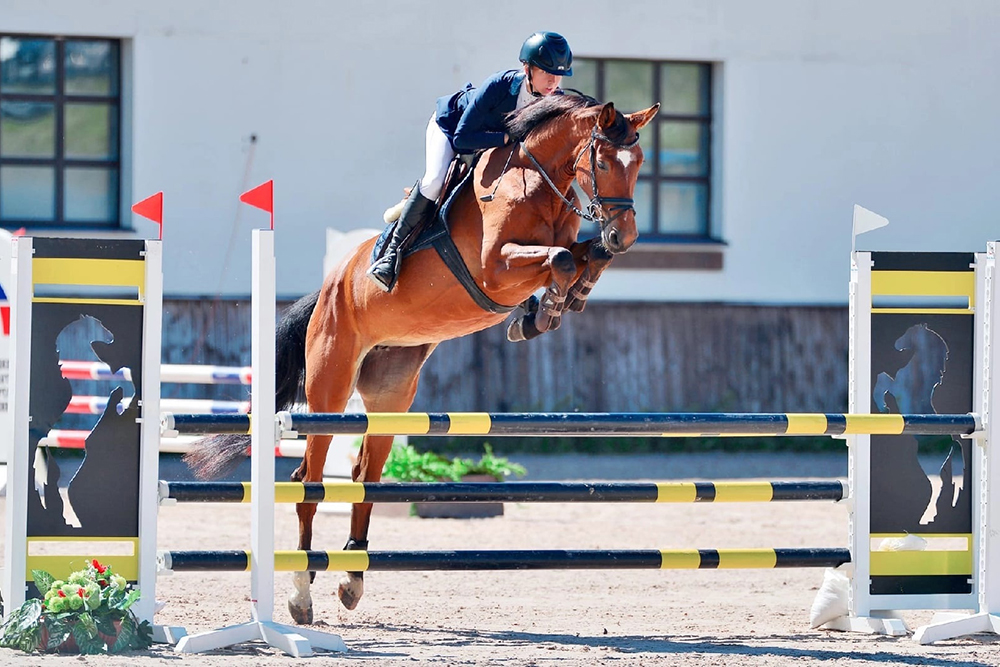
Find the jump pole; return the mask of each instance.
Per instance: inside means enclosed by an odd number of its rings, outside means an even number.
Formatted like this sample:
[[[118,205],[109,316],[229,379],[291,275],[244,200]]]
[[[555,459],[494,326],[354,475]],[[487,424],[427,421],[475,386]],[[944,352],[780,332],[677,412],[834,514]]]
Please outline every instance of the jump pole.
[[[871,434],[895,435],[972,434],[979,428],[974,414],[923,414],[727,413],[334,413],[300,413],[280,412],[278,416],[280,436],[293,438],[303,434],[348,435],[456,435],[600,437],[604,436],[711,437],[781,436]],[[161,421],[164,432],[186,434],[245,434],[251,431],[249,415],[165,414]]]
[[[514,550],[370,551],[278,551],[273,554],[273,568],[280,571],[507,571],[513,570],[622,569],[762,569],[836,567],[850,561],[850,551],[845,548],[757,548],[750,549]],[[253,558],[252,553],[238,550],[217,551],[168,551],[159,555],[162,569],[170,571],[246,571]]]
[[[838,481],[634,482],[498,482],[475,483],[463,482],[418,483],[318,482],[313,483],[283,482],[274,484],[275,503],[314,503],[337,502],[352,503],[475,502],[558,503],[573,502],[596,503],[705,503],[811,501],[841,501],[847,498],[848,490],[844,481]],[[159,486],[159,502],[213,502],[246,503],[252,500],[252,485],[240,482],[170,482],[161,480]]]

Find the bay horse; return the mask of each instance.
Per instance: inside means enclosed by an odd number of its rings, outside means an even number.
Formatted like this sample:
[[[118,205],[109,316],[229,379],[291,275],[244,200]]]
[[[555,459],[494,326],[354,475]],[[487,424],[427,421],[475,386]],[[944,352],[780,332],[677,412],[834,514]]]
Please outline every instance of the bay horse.
[[[450,232],[457,250],[480,290],[494,302],[508,307],[497,313],[480,307],[437,254],[424,249],[407,257],[393,292],[381,292],[365,275],[375,240],[371,239],[347,254],[318,291],[301,299],[284,313],[276,329],[276,406],[279,411],[290,408],[303,381],[310,412],[340,413],[356,388],[369,412],[406,412],[414,400],[422,365],[440,342],[498,325],[517,304],[527,304],[508,329],[508,339],[521,341],[558,328],[563,311],[582,311],[593,284],[615,255],[628,250],[638,237],[632,195],[643,158],[637,132],[656,115],[659,105],[625,116],[609,104],[574,94],[541,98],[509,117],[509,134],[517,140],[508,146],[487,150],[476,165],[471,184],[456,194],[449,213]],[[245,456],[250,436],[222,435],[205,439],[186,459],[199,478],[216,477]],[[354,481],[378,482],[394,437],[365,435],[352,475]],[[304,459],[291,478],[303,482],[320,482],[331,436],[308,435]],[[289,599],[289,611],[297,624],[311,623],[313,616],[309,587],[316,573],[299,572],[292,575],[296,591]],[[347,550],[366,550],[372,504],[353,504]],[[600,238],[577,242],[581,214],[572,185],[575,179],[590,198],[589,217],[601,225]],[[363,572],[353,572],[340,582],[337,593],[345,608],[355,608],[363,594]],[[298,503],[299,550],[311,550],[315,504]],[[545,288],[540,301],[530,299],[536,291]]]

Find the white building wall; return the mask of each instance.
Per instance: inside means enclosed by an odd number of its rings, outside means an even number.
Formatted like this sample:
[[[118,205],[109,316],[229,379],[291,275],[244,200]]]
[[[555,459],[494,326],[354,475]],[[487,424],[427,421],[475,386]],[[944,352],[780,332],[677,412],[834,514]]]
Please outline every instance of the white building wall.
[[[859,203],[888,217],[893,224],[859,240],[859,248],[980,251],[986,240],[1000,236],[1000,190],[995,184],[1000,146],[1000,89],[994,82],[1000,63],[1000,5],[992,0],[841,0],[679,0],[610,4],[595,0],[543,3],[403,2],[351,3],[322,0],[138,3],[131,0],[2,0],[0,31],[124,37],[129,102],[124,182],[127,204],[162,189],[165,193],[164,265],[167,295],[248,294],[250,228],[267,224],[266,214],[237,204],[238,193],[272,177],[275,185],[279,294],[300,294],[319,286],[326,226],[342,230],[379,225],[382,211],[422,172],[423,130],[436,97],[515,63],[521,40],[537,28],[566,34],[578,56],[700,60],[718,63],[714,198],[719,237],[725,242],[723,271],[608,271],[594,292],[596,298],[785,303],[843,303],[846,299],[852,204]],[[153,226],[136,219],[137,232],[151,236]]]

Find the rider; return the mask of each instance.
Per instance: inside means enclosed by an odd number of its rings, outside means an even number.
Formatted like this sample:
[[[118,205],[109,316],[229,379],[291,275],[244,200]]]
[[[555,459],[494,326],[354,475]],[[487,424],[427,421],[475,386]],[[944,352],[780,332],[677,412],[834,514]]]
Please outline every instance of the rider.
[[[397,278],[401,260],[399,245],[413,231],[419,228],[432,211],[442,188],[447,170],[456,153],[467,153],[510,144],[512,140],[505,130],[505,115],[526,105],[536,97],[561,93],[560,85],[562,76],[572,76],[572,54],[566,39],[555,32],[535,32],[522,44],[519,59],[524,69],[501,71],[490,77],[477,89],[470,84],[455,94],[438,98],[436,111],[427,126],[426,141],[425,174],[413,187],[402,208],[399,221],[392,233],[382,257],[369,268],[367,275],[384,291],[392,290]]]

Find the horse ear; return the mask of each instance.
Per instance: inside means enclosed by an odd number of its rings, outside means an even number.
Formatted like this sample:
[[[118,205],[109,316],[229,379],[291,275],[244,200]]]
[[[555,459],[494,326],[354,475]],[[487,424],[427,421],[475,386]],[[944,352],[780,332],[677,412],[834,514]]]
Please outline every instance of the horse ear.
[[[616,119],[617,114],[616,113],[613,102],[608,102],[603,107],[598,117],[597,124],[600,129],[605,130],[613,125]]]
[[[627,115],[626,117],[636,130],[640,129],[648,123],[656,115],[661,103],[657,103],[650,108]]]

